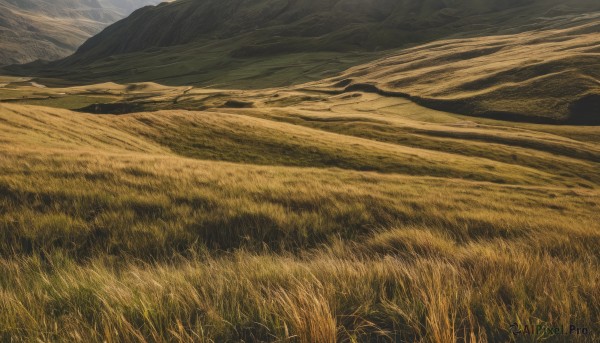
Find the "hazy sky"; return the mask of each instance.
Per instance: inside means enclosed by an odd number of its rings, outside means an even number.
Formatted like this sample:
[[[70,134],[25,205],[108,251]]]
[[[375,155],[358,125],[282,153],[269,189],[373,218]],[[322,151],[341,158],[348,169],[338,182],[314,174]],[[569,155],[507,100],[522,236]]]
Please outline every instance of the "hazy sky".
[[[168,2],[164,0],[98,0],[105,7],[112,7],[124,9],[128,11],[132,11],[138,8],[148,5],[155,5],[162,2]]]

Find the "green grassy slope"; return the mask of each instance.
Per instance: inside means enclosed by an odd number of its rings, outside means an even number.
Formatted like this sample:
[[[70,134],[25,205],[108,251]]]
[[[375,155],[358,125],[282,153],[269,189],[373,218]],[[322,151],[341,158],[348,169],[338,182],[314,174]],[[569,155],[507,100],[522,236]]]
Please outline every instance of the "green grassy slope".
[[[439,0],[397,2],[388,0],[370,1],[331,0],[327,1],[305,0],[292,2],[275,0],[247,1],[206,1],[182,0],[176,2],[138,11],[128,18],[113,25],[89,40],[72,56],[62,61],[45,65],[31,65],[13,72],[64,77],[80,82],[117,81],[126,82],[153,81],[177,85],[201,84],[206,85],[225,84],[230,86],[258,88],[303,82],[329,76],[359,62],[379,57],[381,51],[434,40],[442,37],[484,35],[502,32],[511,33],[528,30],[549,24],[547,18],[556,18],[564,15],[585,13],[600,9],[600,5],[594,0],[574,0],[565,5],[562,1],[548,0],[498,2],[489,0],[481,1],[446,2]],[[332,61],[333,52],[338,53]]]

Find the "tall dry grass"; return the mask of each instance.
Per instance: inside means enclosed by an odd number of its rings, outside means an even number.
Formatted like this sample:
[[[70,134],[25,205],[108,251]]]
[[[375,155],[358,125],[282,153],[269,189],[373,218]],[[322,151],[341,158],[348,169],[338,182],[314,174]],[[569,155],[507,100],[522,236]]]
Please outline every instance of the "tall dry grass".
[[[595,342],[600,321],[600,255],[599,196],[595,183],[595,161],[575,156],[557,156],[563,165],[584,166],[577,176],[557,177],[562,168],[539,167],[539,174],[519,175],[519,159],[491,172],[506,182],[482,181],[463,173],[464,166],[451,167],[465,178],[430,176],[431,170],[404,174],[360,170],[360,163],[341,168],[334,163],[320,167],[292,166],[272,157],[270,165],[231,163],[231,151],[217,154],[224,146],[214,143],[211,161],[180,157],[154,137],[160,114],[125,117],[89,117],[59,110],[13,107],[0,123],[4,129],[0,144],[0,340],[10,342],[224,342],[228,341],[319,342],[433,342],[576,341]],[[513,336],[509,325],[513,324],[578,325],[593,330],[589,336]],[[576,141],[529,130],[528,139],[572,146]],[[217,129],[219,122],[214,115],[194,121],[205,135]],[[387,145],[364,143],[374,154],[394,150]],[[589,142],[581,149],[593,154],[597,143]],[[148,136],[131,134],[149,124]],[[337,149],[332,139],[317,148]],[[182,120],[183,114],[174,113],[169,125]],[[225,146],[243,150],[243,143],[230,144]],[[497,145],[490,145],[488,155],[496,154]],[[533,175],[549,175],[550,183]],[[490,171],[472,170],[486,176]],[[241,118],[257,125],[263,122]],[[69,119],[78,127],[69,129]],[[224,122],[236,124],[229,116]]]

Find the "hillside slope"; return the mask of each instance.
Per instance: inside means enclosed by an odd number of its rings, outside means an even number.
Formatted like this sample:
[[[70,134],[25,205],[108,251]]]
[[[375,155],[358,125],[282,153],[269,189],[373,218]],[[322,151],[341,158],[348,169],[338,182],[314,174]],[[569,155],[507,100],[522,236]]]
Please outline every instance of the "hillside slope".
[[[339,92],[358,91],[376,92],[384,95],[406,97],[428,107],[464,114],[510,120],[553,123],[589,124],[600,125],[600,13],[593,13],[582,16],[564,18],[547,29],[516,34],[464,39],[444,40],[400,51],[385,58],[349,69],[340,76],[308,85],[310,89]]]
[[[499,342],[513,339],[508,328],[516,317],[542,324],[579,322],[590,326],[599,321],[597,276],[599,272],[600,138],[597,129],[506,123],[464,117],[427,109],[400,98],[388,98],[375,94],[342,94],[311,101],[298,91],[282,90],[267,99],[250,92],[218,92],[196,89],[183,94],[191,99],[228,97],[255,101],[255,108],[221,108],[204,111],[169,110],[121,115],[97,115],[15,103],[0,103],[0,282],[4,290],[0,294],[0,336],[2,340],[43,341],[179,341],[183,342],[258,341],[340,342],[349,341],[415,341],[439,343],[462,341],[466,334],[480,342]],[[56,91],[99,96],[102,90],[117,96],[129,87],[132,96],[164,92],[167,97],[180,89],[108,84]],[[599,335],[592,331],[589,342],[596,341]]]
[[[526,31],[549,24],[547,18],[557,18],[563,15],[585,13],[600,9],[600,3],[593,0],[573,0],[566,4],[557,0],[470,1],[416,0],[403,1],[305,0],[215,1],[181,0],[170,4],[142,10],[111,26],[82,45],[74,55],[57,63],[30,66],[28,71],[49,76],[60,76],[91,83],[101,80],[134,81],[155,81],[168,84],[226,84],[238,87],[259,87],[285,85],[323,78],[358,63],[380,56],[383,50],[412,45],[450,36],[475,36]]]
[[[95,0],[78,1],[70,0],[49,1],[45,0],[0,0],[0,61],[0,65],[31,62],[38,59],[51,60],[62,58],[70,54],[78,48],[86,39],[95,34],[108,25],[127,15],[136,8],[149,4],[156,4],[157,0],[111,1],[105,0],[101,1]]]

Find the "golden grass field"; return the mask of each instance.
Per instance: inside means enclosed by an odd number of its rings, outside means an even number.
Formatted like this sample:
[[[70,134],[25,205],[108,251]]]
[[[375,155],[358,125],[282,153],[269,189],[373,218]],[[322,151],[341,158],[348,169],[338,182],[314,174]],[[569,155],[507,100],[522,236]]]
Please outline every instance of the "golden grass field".
[[[5,99],[15,99],[13,92],[22,92],[18,102],[0,103],[0,208],[1,296],[0,331],[4,341],[152,342],[157,341],[283,341],[316,342],[352,341],[491,342],[512,340],[508,328],[513,322],[555,325],[575,324],[596,329],[600,323],[599,283],[600,209],[600,135],[595,127],[511,123],[466,117],[428,109],[403,99],[358,92],[333,95],[279,89],[260,93],[163,88],[152,84],[129,87],[107,84],[73,89],[21,87],[3,89]],[[57,106],[50,97],[38,101],[27,98],[54,93],[64,97],[135,97],[168,98],[178,93],[204,103],[205,111],[169,110],[121,115],[94,115],[57,108],[24,105],[22,101]],[[247,102],[254,97],[252,109],[221,105],[234,98]],[[525,340],[562,341],[564,337],[530,337]],[[577,341],[592,341],[598,336],[576,336]]]
[[[360,66],[337,78],[293,87],[252,90],[170,87],[149,83],[122,85],[111,83],[72,87],[42,87],[36,79],[0,77],[0,341],[18,342],[599,342],[600,322],[600,131],[597,126],[535,124],[455,114],[418,105],[418,95],[461,97],[492,110],[500,104],[496,86],[456,93],[458,78],[441,77],[436,89],[426,87],[435,80],[424,78],[413,84],[415,94],[392,94],[381,87],[411,76],[385,65],[387,60],[372,63],[371,74],[358,77]],[[588,80],[558,98],[554,112],[543,112],[548,100],[532,80],[510,83],[503,77],[538,64],[491,63],[495,57],[485,55],[455,68],[487,78],[496,71],[512,95],[527,89],[529,102],[517,97],[509,98],[519,113],[563,118],[569,105],[598,90],[597,70],[578,62],[549,79]],[[563,55],[554,43],[544,44],[548,64],[594,57],[590,47],[598,33],[539,31],[528,34],[487,38],[494,53],[524,56],[531,53],[520,45],[536,39],[562,41],[568,48]],[[543,329],[528,335],[513,335],[511,324],[587,329],[588,335],[554,335]],[[469,40],[444,42],[444,62],[475,43]],[[422,54],[434,53],[431,46],[405,52],[430,64]],[[490,94],[487,104],[477,102],[481,94]],[[480,81],[459,77],[469,85]]]

